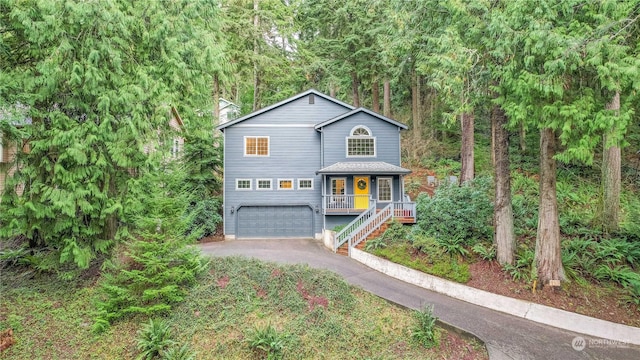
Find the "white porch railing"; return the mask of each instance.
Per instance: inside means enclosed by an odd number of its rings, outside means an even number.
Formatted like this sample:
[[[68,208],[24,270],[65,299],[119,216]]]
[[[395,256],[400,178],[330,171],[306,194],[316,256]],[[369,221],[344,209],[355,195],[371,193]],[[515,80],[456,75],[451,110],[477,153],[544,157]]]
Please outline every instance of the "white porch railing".
[[[416,219],[416,202],[404,201],[406,202],[396,202],[392,203],[393,205],[393,218],[411,218]]]
[[[324,198],[324,209],[325,213],[335,212],[346,213],[359,213],[371,207],[375,201],[368,195],[326,195]],[[366,209],[361,205],[365,203]]]

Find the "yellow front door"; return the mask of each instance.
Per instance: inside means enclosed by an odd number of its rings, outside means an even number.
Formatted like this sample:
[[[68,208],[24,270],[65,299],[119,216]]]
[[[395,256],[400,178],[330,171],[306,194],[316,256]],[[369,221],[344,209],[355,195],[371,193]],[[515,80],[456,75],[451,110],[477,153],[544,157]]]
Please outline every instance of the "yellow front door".
[[[354,207],[357,209],[367,209],[369,205],[369,177],[362,177],[354,176],[354,195],[355,193]]]

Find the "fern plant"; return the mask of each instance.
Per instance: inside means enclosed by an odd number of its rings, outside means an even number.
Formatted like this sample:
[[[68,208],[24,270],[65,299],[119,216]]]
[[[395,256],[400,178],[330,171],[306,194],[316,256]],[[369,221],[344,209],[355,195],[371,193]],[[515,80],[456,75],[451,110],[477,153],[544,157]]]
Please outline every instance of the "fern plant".
[[[150,360],[159,357],[171,346],[175,344],[175,342],[171,337],[170,325],[163,320],[157,320],[151,319],[138,333],[137,347],[141,352],[138,359]]]
[[[478,243],[472,247],[472,251],[476,254],[480,256],[483,260],[490,261],[491,261],[495,260],[497,255],[496,250],[496,248],[494,244],[487,246],[482,243]]]
[[[270,324],[265,327],[255,327],[250,333],[247,339],[248,345],[252,350],[265,355],[267,359],[280,359],[283,357],[283,353],[286,344],[287,338],[286,334],[280,333]]]
[[[433,313],[433,306],[425,306],[420,310],[414,312],[414,323],[411,332],[412,338],[418,343],[426,348],[430,348],[436,346],[439,341],[439,334],[436,327],[437,318]]]
[[[507,272],[514,280],[519,281],[523,281],[530,282],[533,278],[533,266],[535,254],[534,250],[527,248],[523,248],[516,256],[514,264],[505,264],[502,269]]]
[[[162,360],[196,360],[196,355],[187,344],[183,344],[181,347],[174,346],[168,349],[162,353]]]

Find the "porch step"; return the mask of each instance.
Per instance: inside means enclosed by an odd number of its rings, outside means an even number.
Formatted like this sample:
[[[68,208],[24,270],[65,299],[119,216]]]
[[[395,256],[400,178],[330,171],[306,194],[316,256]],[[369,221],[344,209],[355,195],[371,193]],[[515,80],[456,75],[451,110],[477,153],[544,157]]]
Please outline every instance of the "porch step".
[[[384,234],[384,233],[387,229],[389,226],[390,222],[385,222],[385,223],[381,225],[378,229],[374,231],[364,240],[357,245],[356,244],[356,248],[360,250],[364,250],[365,247],[367,242],[368,241],[372,239],[376,238]]]
[[[395,220],[403,224],[414,224],[416,223],[416,219],[413,217],[395,217]]]
[[[337,254],[345,256],[348,256],[348,243],[345,243],[339,247],[336,252]]]

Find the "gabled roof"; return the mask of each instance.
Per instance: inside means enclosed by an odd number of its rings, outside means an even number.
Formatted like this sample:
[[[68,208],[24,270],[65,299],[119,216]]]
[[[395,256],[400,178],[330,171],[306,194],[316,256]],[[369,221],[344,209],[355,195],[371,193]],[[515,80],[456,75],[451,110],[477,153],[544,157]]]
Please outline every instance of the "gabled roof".
[[[221,97],[219,99],[219,103],[225,105],[220,106],[220,110],[222,110],[228,107],[237,108],[235,109],[240,109],[240,106],[232,102]]]
[[[342,106],[352,111],[354,108],[353,106],[340,101],[325,94],[321,93],[314,89],[311,89],[304,92],[289,98],[270,106],[264,108],[229,122],[222,124],[217,127],[218,130],[224,131],[225,128],[231,126],[272,110],[279,107],[304,97],[311,94],[318,96]]]
[[[344,114],[340,115],[336,117],[315,125],[315,129],[317,130],[336,122],[356,114],[362,112],[363,112],[379,119],[382,120],[406,130],[408,129],[408,126],[404,124],[374,112],[365,108],[360,107]]]
[[[383,175],[406,174],[411,173],[411,170],[385,162],[376,161],[374,162],[338,162],[317,171],[316,174],[328,174],[332,175],[347,174],[374,174]]]

